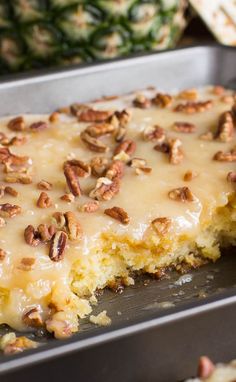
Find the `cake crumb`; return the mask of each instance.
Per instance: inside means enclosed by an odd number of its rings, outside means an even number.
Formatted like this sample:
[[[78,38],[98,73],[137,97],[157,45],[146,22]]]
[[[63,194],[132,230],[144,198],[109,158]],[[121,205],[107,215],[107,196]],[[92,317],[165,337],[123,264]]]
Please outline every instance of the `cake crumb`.
[[[104,310],[96,316],[92,315],[91,315],[89,319],[91,323],[92,323],[99,326],[109,326],[111,323],[111,318],[107,316],[107,312],[108,311]]]

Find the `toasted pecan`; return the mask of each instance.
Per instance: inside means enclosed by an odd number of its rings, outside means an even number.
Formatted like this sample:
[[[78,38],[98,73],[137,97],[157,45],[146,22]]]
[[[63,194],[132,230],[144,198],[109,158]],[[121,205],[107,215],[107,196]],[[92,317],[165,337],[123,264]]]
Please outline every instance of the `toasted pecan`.
[[[72,159],[66,161],[63,166],[65,170],[65,167],[70,166],[78,177],[82,177],[86,178],[86,177],[90,176],[91,172],[91,166],[82,161],[77,159]]]
[[[57,226],[57,228],[61,230],[62,229],[65,227],[66,222],[64,214],[61,212],[55,212],[54,214],[53,212],[52,219],[53,223]]]
[[[110,165],[107,170],[106,173],[106,178],[113,180],[114,178],[118,178],[120,179],[123,177],[125,169],[125,165],[124,162],[118,160],[114,160]]]
[[[147,126],[144,130],[142,134],[144,140],[147,141],[156,141],[159,143],[165,142],[164,141],[166,136],[165,133],[164,129],[162,128],[158,125],[150,125],[152,126]]]
[[[54,225],[40,224],[37,228],[37,235],[40,239],[41,242],[45,243],[51,240],[56,231],[56,227]]]
[[[169,148],[169,159],[170,163],[175,165],[181,163],[184,157],[183,151],[182,148],[182,142],[178,139],[170,139],[168,140]]]
[[[3,204],[0,204],[0,217],[5,218],[12,218],[21,213],[21,207],[17,205],[14,205],[7,203]]]
[[[85,131],[82,131],[80,135],[80,137],[84,144],[92,151],[100,153],[104,153],[108,151],[109,151],[109,147],[101,142],[100,140],[93,137]]]
[[[90,163],[92,175],[100,177],[104,175],[108,167],[109,160],[105,157],[103,157],[99,156],[101,157],[96,157],[92,158]]]
[[[17,132],[22,131],[26,129],[26,126],[24,118],[21,116],[14,118],[9,121],[7,125],[7,126],[10,130],[15,131]]]
[[[79,207],[79,210],[82,212],[91,213],[96,212],[99,208],[99,202],[95,200],[87,203],[86,203]]]
[[[8,183],[16,183],[27,184],[31,184],[32,182],[32,178],[31,176],[27,174],[17,173],[12,173],[10,174],[9,174],[4,177],[4,181]]]
[[[151,223],[153,228],[158,234],[159,235],[164,235],[169,232],[171,225],[171,219],[166,217],[161,217],[154,219]]]
[[[228,142],[232,140],[234,133],[234,121],[232,113],[228,111],[226,111],[221,114],[219,118],[217,131],[216,134],[216,138],[222,141],[223,142]]]
[[[41,327],[43,324],[42,315],[41,317],[40,311],[38,307],[34,307],[27,310],[25,311],[22,317],[22,320],[25,325],[29,327]]]
[[[75,200],[75,196],[71,193],[67,193],[65,194],[60,197],[61,200],[67,202],[67,203],[71,203]]]
[[[122,141],[115,149],[114,152],[114,156],[115,156],[123,152],[129,156],[130,156],[135,152],[136,148],[136,143],[133,141],[129,139]]]
[[[4,190],[6,195],[7,194],[8,194],[14,197],[17,197],[18,195],[17,189],[16,191],[13,187],[7,186],[6,186]]]
[[[162,93],[157,93],[153,99],[152,97],[152,103],[156,106],[160,106],[158,107],[164,108],[168,107],[172,104],[173,98],[171,95]]]
[[[213,102],[210,100],[206,100],[208,101],[193,102],[181,103],[177,105],[174,109],[175,112],[180,112],[184,113],[189,114],[204,112],[208,110],[213,106]]]
[[[188,187],[180,187],[172,190],[168,193],[169,198],[176,201],[185,202],[193,202],[195,199],[194,195]]]
[[[50,182],[43,180],[41,180],[41,181],[37,183],[37,188],[41,190],[47,191],[51,190],[53,186]]]
[[[130,219],[126,211],[122,208],[114,206],[114,207],[106,209],[105,209],[104,213],[109,216],[116,220],[117,220],[121,223],[125,225],[129,224],[130,220]]]
[[[145,159],[139,158],[134,158],[130,161],[129,165],[133,168],[135,168],[135,171],[137,175],[144,173],[148,174],[149,173],[153,170],[151,169],[153,168],[147,167],[147,163]]]
[[[42,208],[50,208],[48,207],[52,206],[52,201],[50,197],[48,196],[46,192],[42,191],[40,194],[40,195],[37,201],[37,207]]]
[[[190,181],[197,177],[198,175],[199,174],[195,171],[188,170],[184,175],[183,179],[185,180],[183,181]]]
[[[212,141],[214,138],[213,133],[211,131],[207,131],[207,132],[200,135],[199,138],[200,139],[206,141]]]
[[[232,162],[236,161],[236,150],[234,149],[233,149],[228,152],[226,152],[218,151],[213,157],[214,160],[225,162]]]
[[[192,133],[196,131],[196,125],[192,123],[184,122],[175,122],[173,125],[173,129],[178,132],[187,133]]]
[[[49,255],[50,259],[55,262],[61,261],[64,257],[67,240],[67,234],[63,231],[57,231],[53,236],[50,244]]]
[[[71,211],[69,211],[64,214],[65,220],[65,225],[68,235],[69,239],[73,241],[78,240],[80,240],[82,237],[83,231],[80,223],[76,217],[76,215]]]
[[[90,108],[83,110],[77,114],[79,122],[103,122],[107,120],[110,116],[112,113],[113,112],[102,110],[97,110]]]
[[[38,232],[39,231],[36,231],[32,225],[28,225],[25,229],[24,231],[24,235],[25,241],[28,245],[35,247],[39,245],[40,243],[40,236]]]
[[[106,200],[106,201],[110,200],[119,192],[120,188],[120,181],[117,177],[112,180],[109,179],[105,177],[98,178],[96,186],[90,193],[89,196],[97,200],[102,200],[100,201]]]
[[[30,130],[35,132],[42,131],[48,128],[48,124],[46,122],[42,121],[40,121],[32,123],[29,127]]]
[[[104,123],[91,124],[93,125],[88,126],[85,130],[90,136],[96,138],[109,134],[113,133],[115,130],[114,124],[102,122]]]
[[[65,166],[64,167],[64,173],[68,187],[69,187],[69,189],[74,196],[81,196],[82,193],[79,181],[77,176],[73,167],[69,165]]]
[[[137,94],[133,101],[133,106],[137,108],[146,109],[150,107],[151,105],[151,100],[145,96],[146,95],[139,93],[141,94]]]
[[[195,101],[198,97],[198,93],[197,89],[193,89],[195,88],[191,89],[186,89],[182,91],[178,94],[178,98],[190,101]]]

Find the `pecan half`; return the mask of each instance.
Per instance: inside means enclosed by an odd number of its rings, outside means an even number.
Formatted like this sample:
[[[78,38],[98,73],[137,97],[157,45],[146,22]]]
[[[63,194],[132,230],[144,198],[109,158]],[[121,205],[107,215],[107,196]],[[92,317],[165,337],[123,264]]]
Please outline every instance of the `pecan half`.
[[[185,122],[175,122],[173,125],[173,129],[178,132],[187,133],[192,133],[196,131],[196,125],[195,125],[191,123]]]
[[[77,114],[78,116],[78,120],[81,122],[103,122],[107,120],[110,116],[112,113],[109,111],[99,110],[95,110],[91,108],[87,108],[89,109],[83,110]]]
[[[40,208],[50,208],[48,207],[52,206],[52,202],[50,198],[47,194],[47,193],[43,191],[40,195],[37,201],[37,206]]]
[[[42,121],[40,121],[32,123],[29,127],[30,130],[35,132],[42,131],[48,128],[48,124],[46,122]]]
[[[106,200],[106,201],[110,200],[119,192],[120,188],[120,182],[119,178],[115,178],[111,180],[105,177],[100,177],[102,178],[98,178],[95,189],[94,189],[90,192],[89,196],[97,200]]]
[[[114,152],[114,157],[122,152],[123,152],[129,156],[130,156],[134,153],[136,149],[136,145],[135,142],[129,139],[122,141],[115,149]]]
[[[153,104],[162,108],[165,108],[171,105],[173,100],[173,97],[171,95],[162,93],[157,93],[153,99],[152,98],[152,102]]]
[[[118,160],[114,160],[108,168],[106,172],[106,173],[105,177],[112,180],[115,178],[119,178],[120,179],[123,177],[125,168],[124,162]]]
[[[228,142],[232,140],[234,133],[234,121],[232,113],[228,111],[226,111],[221,114],[219,118],[217,131],[216,134],[216,138],[217,138],[223,142]]]
[[[28,245],[35,247],[39,245],[40,243],[40,236],[38,232],[39,231],[36,231],[32,225],[28,225],[25,229],[24,231],[24,235],[25,241]]]
[[[189,171],[191,170],[187,171],[184,175],[183,179],[185,180],[183,181],[190,181],[197,177],[198,175],[199,174],[195,171]]]
[[[82,131],[80,135],[80,137],[84,144],[92,151],[100,153],[104,153],[108,151],[109,151],[109,147],[104,144],[99,140],[91,136],[86,131]]]
[[[113,133],[115,130],[115,128],[113,124],[109,123],[98,123],[100,124],[95,124],[88,126],[85,130],[90,136],[95,138],[103,136],[109,134]]]
[[[208,110],[213,107],[213,102],[210,100],[206,100],[208,101],[194,102],[190,102],[178,104],[174,109],[174,111],[189,114],[204,112]]]
[[[56,231],[56,229],[54,225],[49,225],[49,226],[46,224],[40,224],[37,229],[37,235],[40,239],[41,242],[45,243],[51,240]]]
[[[26,126],[24,118],[21,116],[14,118],[9,121],[7,126],[10,130],[15,131],[22,131],[26,129]]]
[[[49,255],[50,259],[55,262],[61,261],[64,257],[67,240],[67,234],[63,231],[57,231],[53,236],[50,244]]]
[[[142,134],[144,140],[147,141],[156,141],[159,143],[160,143],[164,142],[166,135],[165,137],[165,133],[164,129],[157,125],[152,125],[154,126],[147,126],[144,130]]]
[[[198,93],[196,89],[187,89],[182,91],[178,94],[178,98],[191,101],[195,101],[198,97]]]
[[[41,190],[47,191],[51,190],[53,185],[49,182],[44,180],[41,181],[37,183],[37,188]]]
[[[193,194],[188,187],[181,187],[171,190],[168,194],[169,198],[176,201],[185,202],[192,202],[196,199],[195,198]]]
[[[213,157],[214,160],[226,162],[232,162],[236,161],[236,150],[234,149],[230,150],[232,151],[226,152],[218,151]]]
[[[83,232],[82,229],[81,225],[77,219],[75,214],[73,212],[69,211],[64,214],[65,220],[65,227],[66,227],[69,239],[73,241],[78,240],[80,240],[82,237]]]
[[[229,172],[227,175],[227,181],[230,182],[235,183],[236,181],[236,172]]]
[[[164,235],[169,232],[171,225],[171,219],[166,217],[160,217],[155,219],[151,222],[152,226],[154,229],[158,234],[159,235]]]
[[[130,220],[130,219],[126,211],[123,209],[119,207],[114,206],[114,207],[106,209],[105,208],[104,214],[105,214],[111,217],[116,220],[117,220],[121,223],[125,225],[129,224]]]
[[[91,167],[83,161],[75,159],[65,161],[63,167],[65,171],[65,169],[68,165],[69,166],[73,169],[74,173],[79,177],[83,177],[85,178],[91,175]]]
[[[21,207],[17,205],[14,205],[7,203],[3,204],[0,204],[0,217],[7,218],[12,218],[21,213]]]
[[[90,163],[92,175],[100,177],[104,175],[107,169],[109,161],[108,160],[106,157],[96,157],[92,158]]]
[[[64,166],[64,173],[68,187],[69,187],[69,189],[74,196],[81,196],[82,192],[81,191],[80,184],[77,175],[76,175],[73,167],[69,166]]]
[[[182,161],[184,157],[184,155],[182,149],[182,144],[180,140],[178,139],[169,139],[168,143],[169,145],[169,160],[171,164],[180,164]]]
[[[145,109],[150,107],[151,105],[151,100],[147,98],[144,94],[139,94],[134,98],[133,102],[133,106],[137,108]]]
[[[79,208],[80,211],[82,212],[91,213],[96,212],[99,208],[99,202],[97,201],[93,201],[86,203]]]
[[[43,324],[42,315],[41,317],[40,311],[38,307],[34,307],[29,310],[25,311],[22,317],[22,320],[25,325],[29,327],[41,327]]]

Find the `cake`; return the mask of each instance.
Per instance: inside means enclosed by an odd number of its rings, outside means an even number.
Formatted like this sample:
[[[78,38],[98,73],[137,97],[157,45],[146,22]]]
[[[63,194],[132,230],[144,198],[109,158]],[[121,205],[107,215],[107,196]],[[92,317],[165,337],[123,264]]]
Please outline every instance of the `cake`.
[[[234,93],[219,86],[209,86],[202,89],[188,89],[177,93],[167,94],[152,88],[122,96],[107,97],[84,104],[79,103],[61,108],[49,115],[19,115],[2,118],[0,125],[0,323],[21,331],[43,327],[57,338],[66,338],[79,330],[79,321],[90,314],[97,299],[97,291],[107,287],[117,291],[134,283],[137,274],[146,273],[161,278],[168,269],[186,270],[197,267],[209,261],[215,261],[221,256],[221,248],[235,244],[236,228],[235,163],[236,159],[235,124],[236,111]]]

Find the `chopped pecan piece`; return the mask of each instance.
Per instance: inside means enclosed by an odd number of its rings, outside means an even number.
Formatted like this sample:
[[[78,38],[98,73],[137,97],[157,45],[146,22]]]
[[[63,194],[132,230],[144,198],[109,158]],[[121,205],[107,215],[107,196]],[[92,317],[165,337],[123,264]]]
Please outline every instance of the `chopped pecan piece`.
[[[69,189],[74,196],[81,196],[82,192],[81,191],[80,184],[77,175],[76,175],[73,167],[69,166],[64,166],[64,173]]]
[[[41,327],[43,324],[42,315],[41,317],[40,311],[38,307],[34,307],[29,310],[25,311],[22,317],[22,320],[25,325],[29,327]]]
[[[2,262],[5,258],[6,256],[6,252],[2,249],[0,247],[0,262]]]
[[[90,192],[89,196],[97,200],[106,200],[106,201],[110,200],[119,192],[120,188],[120,182],[119,178],[115,178],[111,180],[105,177],[100,177],[102,178],[98,178],[95,189],[94,189]]]
[[[52,238],[49,251],[49,256],[52,261],[56,262],[61,261],[64,257],[65,249],[67,241],[67,234],[63,231],[59,231],[55,233]]]
[[[169,139],[168,143],[169,145],[169,160],[171,164],[180,164],[182,161],[184,157],[184,155],[182,149],[182,144],[180,140],[178,139]]]
[[[123,141],[125,137],[127,132],[126,127],[122,126],[119,126],[116,130],[114,135],[116,143],[117,142],[121,142]]]
[[[213,106],[213,102],[210,100],[206,100],[208,101],[194,102],[190,102],[178,104],[174,109],[174,111],[179,112],[190,114],[204,112],[208,110]]]
[[[168,143],[166,142],[164,142],[160,144],[159,143],[156,145],[154,147],[155,150],[162,153],[169,153],[170,151],[170,147]]]
[[[236,172],[229,172],[227,175],[227,181],[230,182],[235,183],[236,181]]]
[[[0,148],[0,163],[2,163],[2,164],[9,160],[9,159],[11,156],[10,150],[7,148]]]
[[[68,193],[63,195],[59,198],[62,200],[66,202],[71,203],[75,200],[75,196],[71,193]]]
[[[129,224],[130,220],[130,219],[127,213],[124,209],[115,206],[111,208],[105,209],[104,213],[109,216],[125,225]]]
[[[73,212],[69,211],[64,214],[65,220],[65,227],[66,227],[69,239],[73,241],[78,240],[80,240],[82,237],[82,233],[83,233],[81,225],[77,219],[75,214]]]
[[[176,201],[185,202],[192,202],[196,199],[195,198],[193,194],[188,187],[181,187],[171,190],[168,194],[169,198]]]
[[[0,218],[0,228],[4,227],[6,224],[5,220],[1,217]]]
[[[60,113],[56,111],[52,113],[49,117],[49,122],[51,123],[55,123],[59,121],[60,119]]]
[[[97,201],[93,201],[86,203],[80,207],[80,211],[82,212],[91,213],[96,212],[99,208],[99,202]]]
[[[109,147],[104,144],[99,140],[91,136],[86,131],[82,131],[80,135],[80,137],[84,144],[92,151],[100,153],[104,153],[108,151],[109,151]]]
[[[152,98],[152,103],[157,106],[160,106],[161,108],[165,108],[171,105],[173,100],[172,96],[168,94],[161,93],[157,93],[153,99]]]
[[[47,193],[43,191],[40,195],[37,201],[37,206],[40,208],[50,208],[48,207],[52,206],[52,202],[50,198],[47,194]]]
[[[145,159],[139,158],[134,158],[130,161],[129,165],[133,168],[135,168],[135,171],[137,175],[140,175],[142,173],[149,173],[153,170],[149,167],[147,167],[147,163]]]
[[[129,139],[122,141],[115,149],[114,152],[114,157],[122,152],[123,152],[129,156],[130,156],[134,153],[136,149],[136,145],[135,142]]]
[[[236,161],[236,150],[234,149],[230,150],[232,151],[226,152],[218,151],[213,157],[214,160],[226,162],[232,162]]]
[[[25,241],[28,245],[35,247],[39,245],[40,243],[40,235],[38,231],[36,231],[32,225],[28,225],[25,229],[24,231],[24,235]]]
[[[112,114],[110,111],[100,110],[95,110],[91,108],[90,108],[83,110],[77,114],[79,122],[103,122],[107,120],[110,116]]]
[[[23,136],[15,136],[11,138],[8,145],[11,146],[9,145],[16,146],[20,146],[26,143],[27,142],[27,138]]]
[[[144,129],[143,134],[143,139],[146,141],[156,141],[159,143],[163,143],[165,139],[165,133],[164,129],[157,125],[152,125],[154,126],[148,126]]]
[[[183,179],[185,180],[183,181],[190,181],[197,177],[198,175],[199,174],[195,171],[189,171],[191,170],[187,171],[184,175]]]
[[[28,184],[32,183],[32,177],[30,175],[18,173],[12,173],[4,177],[4,181],[8,183],[15,183]]]
[[[227,142],[231,140],[232,140],[234,132],[234,122],[233,117],[231,112],[227,111],[221,114],[218,123],[218,128],[216,134],[216,138],[217,138],[223,142]]]
[[[79,177],[83,177],[85,178],[91,175],[91,167],[83,161],[75,159],[65,161],[63,167],[65,171],[65,169],[68,165],[69,166],[73,169],[74,173]]]
[[[49,225],[49,226],[46,224],[40,224],[37,229],[37,234],[40,239],[41,242],[45,243],[51,240],[56,231],[56,229],[54,225]]]
[[[93,158],[92,158],[90,163],[92,174],[92,175],[100,177],[104,175],[106,171],[108,166],[108,162],[109,162],[107,158],[105,157],[95,157]]]
[[[21,213],[21,207],[17,205],[14,205],[7,203],[3,204],[0,204],[0,217],[6,218],[10,218],[14,217],[19,214]]]
[[[123,177],[125,168],[124,162],[118,160],[114,160],[108,168],[106,172],[106,178],[113,180],[114,178],[118,178],[120,179]]]
[[[199,136],[199,139],[207,141],[212,141],[214,137],[212,132],[211,131],[207,131],[209,132],[204,133]]]
[[[51,190],[53,185],[49,182],[44,180],[41,181],[37,183],[37,188],[41,190],[47,191]]]
[[[4,163],[8,162],[14,165],[19,166],[26,164],[29,160],[29,157],[25,156],[19,156],[12,154],[9,148],[0,148],[0,163],[4,164]]]
[[[114,116],[118,119],[119,125],[122,127],[126,127],[130,121],[132,116],[132,114],[131,110],[127,109],[126,109],[119,111],[114,111],[116,112],[112,115]]]
[[[91,125],[86,128],[85,131],[92,137],[96,138],[109,134],[113,133],[115,130],[115,128],[113,124],[103,122],[105,123],[100,123]]]
[[[55,338],[60,339],[64,339],[69,337],[72,335],[73,331],[71,327],[71,326],[66,319],[57,319],[55,316],[58,314],[63,314],[64,312],[62,311],[57,313],[53,316],[53,318],[46,320],[46,327],[49,332],[53,333]]]
[[[24,271],[30,271],[32,270],[35,263],[35,258],[27,257],[23,258],[22,258],[20,263],[18,267],[18,269],[20,269]]]
[[[8,194],[14,197],[17,197],[18,196],[18,192],[13,188],[9,186],[6,186],[4,190],[6,194]]]
[[[36,132],[44,130],[48,128],[48,124],[46,122],[42,121],[37,121],[39,122],[32,123],[29,127],[30,130]]]
[[[10,130],[20,132],[18,131],[22,131],[26,129],[26,126],[24,118],[21,116],[14,118],[9,121],[7,126]]]
[[[151,222],[152,226],[154,229],[158,234],[159,235],[164,235],[169,232],[171,225],[171,219],[166,217],[160,217],[155,219]]]
[[[134,98],[133,102],[133,106],[137,108],[145,109],[150,107],[151,105],[151,100],[147,98],[144,94],[136,94],[138,95]]]
[[[192,133],[196,131],[196,125],[195,125],[191,123],[185,122],[175,122],[173,125],[173,129],[178,132],[187,133]]]
[[[198,93],[196,89],[187,89],[182,91],[178,94],[178,98],[190,101],[195,101],[198,97]]]

